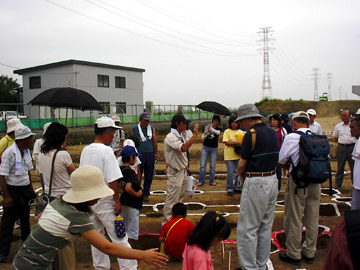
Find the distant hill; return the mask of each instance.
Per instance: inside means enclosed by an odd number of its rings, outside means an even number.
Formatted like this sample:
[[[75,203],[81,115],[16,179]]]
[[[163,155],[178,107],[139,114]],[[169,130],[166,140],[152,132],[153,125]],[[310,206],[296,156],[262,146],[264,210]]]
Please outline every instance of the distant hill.
[[[319,102],[311,101],[272,101],[266,102],[258,106],[259,111],[265,116],[270,114],[279,113],[279,114],[284,113],[288,113],[295,112],[300,110],[305,111],[310,108],[314,109],[317,113],[317,117],[323,117],[336,116],[340,114],[340,109],[348,109],[352,112],[356,112],[360,107],[360,101],[350,100],[342,100],[340,101],[323,101]]]

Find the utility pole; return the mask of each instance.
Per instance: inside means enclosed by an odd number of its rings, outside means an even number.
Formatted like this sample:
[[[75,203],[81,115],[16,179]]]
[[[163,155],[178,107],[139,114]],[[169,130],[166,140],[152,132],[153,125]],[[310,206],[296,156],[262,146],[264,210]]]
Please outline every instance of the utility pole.
[[[269,47],[269,42],[273,42],[275,40],[271,38],[269,38],[269,34],[273,33],[275,31],[270,29],[273,27],[265,27],[261,28],[258,28],[261,30],[257,32],[261,39],[257,41],[259,42],[257,43],[262,44],[262,49],[261,47],[258,51],[264,52],[263,53],[264,71],[263,75],[262,86],[262,99],[269,98],[267,99],[272,99],[272,89],[270,76],[269,65],[269,51],[271,51],[274,49],[271,47]]]
[[[318,80],[320,75],[319,72],[319,68],[314,68],[312,69],[313,73],[314,74],[310,74],[313,76],[314,84],[314,101],[318,101],[319,100],[318,93]]]
[[[329,101],[333,100],[331,98],[331,87],[332,73],[327,73],[328,89],[328,91],[327,96]]]

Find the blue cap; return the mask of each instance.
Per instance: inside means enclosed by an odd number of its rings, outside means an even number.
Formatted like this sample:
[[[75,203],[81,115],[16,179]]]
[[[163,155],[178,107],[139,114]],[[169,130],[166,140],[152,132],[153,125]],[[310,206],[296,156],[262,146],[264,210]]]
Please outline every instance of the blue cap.
[[[128,145],[124,147],[123,148],[121,151],[121,156],[124,157],[134,156],[134,155],[138,156],[140,155],[135,149],[135,148],[129,145]]]

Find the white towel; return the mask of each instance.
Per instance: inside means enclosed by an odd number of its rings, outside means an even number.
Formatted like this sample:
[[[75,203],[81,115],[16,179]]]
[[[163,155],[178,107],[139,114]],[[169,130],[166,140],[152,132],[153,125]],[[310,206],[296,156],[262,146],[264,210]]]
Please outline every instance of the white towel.
[[[359,139],[357,139],[357,140],[352,153],[352,158],[353,160],[358,159],[360,159],[360,146]]]
[[[171,132],[175,134],[178,138],[180,138],[182,142],[185,142],[185,139],[182,134],[178,134],[180,133],[176,130],[178,129],[171,128]]]
[[[28,173],[28,171],[32,169],[33,168],[32,161],[29,149],[25,149],[23,158],[22,158],[20,150],[17,145],[15,141],[12,146],[10,148],[12,147],[12,150],[15,154],[15,175],[24,175]]]
[[[140,135],[142,142],[145,142],[147,139],[144,135],[142,131],[142,129],[140,123],[138,125],[139,136]],[[149,124],[147,127],[147,136],[150,141],[152,138],[152,132],[151,127]]]

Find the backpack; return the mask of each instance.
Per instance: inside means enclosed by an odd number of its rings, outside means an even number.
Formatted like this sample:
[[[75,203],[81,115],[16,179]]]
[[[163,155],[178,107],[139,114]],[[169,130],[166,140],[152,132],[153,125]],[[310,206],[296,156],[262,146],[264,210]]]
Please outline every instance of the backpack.
[[[326,135],[322,135],[312,134],[309,130],[305,133],[300,131],[295,132],[300,134],[299,149],[299,161],[296,167],[293,163],[293,168],[291,173],[295,182],[297,186],[295,190],[295,194],[297,194],[297,189],[307,187],[311,183],[320,184],[324,183],[328,179],[330,179],[330,192],[332,191],[330,158],[329,160],[330,146]]]

